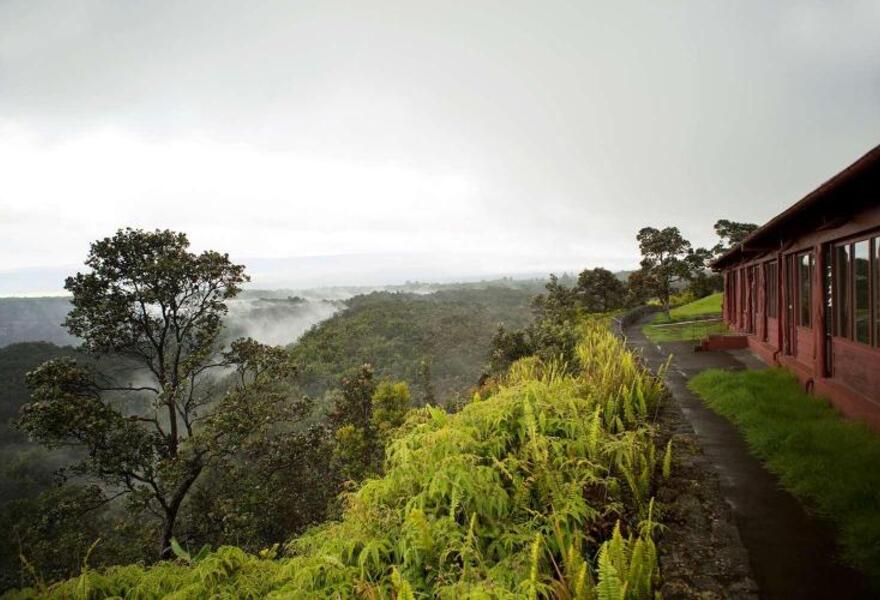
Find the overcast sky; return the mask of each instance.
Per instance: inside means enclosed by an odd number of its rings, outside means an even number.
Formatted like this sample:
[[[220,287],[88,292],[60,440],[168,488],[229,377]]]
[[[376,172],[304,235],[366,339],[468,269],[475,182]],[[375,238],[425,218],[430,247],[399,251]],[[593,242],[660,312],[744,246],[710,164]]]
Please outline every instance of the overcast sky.
[[[215,248],[256,266],[257,284],[363,283],[571,269],[600,265],[615,269],[637,265],[636,229],[676,224],[696,244],[714,244],[712,224],[721,217],[762,223],[880,142],[880,1],[826,2],[565,2],[330,2],[160,2],[0,0],[0,293],[51,291],[57,273],[84,260],[89,242],[127,226],[187,231],[196,249]]]

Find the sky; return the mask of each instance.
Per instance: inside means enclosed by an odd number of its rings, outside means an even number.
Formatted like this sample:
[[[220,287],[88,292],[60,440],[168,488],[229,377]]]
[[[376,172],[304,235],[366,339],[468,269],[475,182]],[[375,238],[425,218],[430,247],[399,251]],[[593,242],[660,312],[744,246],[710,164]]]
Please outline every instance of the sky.
[[[250,266],[257,287],[376,284],[580,270],[585,267],[634,268],[639,261],[635,233],[641,226],[678,226],[695,245],[714,245],[712,225],[719,217],[761,224],[880,142],[880,3],[875,0],[824,2],[753,1],[609,2],[498,1],[301,2],[0,0],[0,295],[54,292],[87,255],[89,243],[122,227],[167,228],[187,232],[195,250],[217,249]]]

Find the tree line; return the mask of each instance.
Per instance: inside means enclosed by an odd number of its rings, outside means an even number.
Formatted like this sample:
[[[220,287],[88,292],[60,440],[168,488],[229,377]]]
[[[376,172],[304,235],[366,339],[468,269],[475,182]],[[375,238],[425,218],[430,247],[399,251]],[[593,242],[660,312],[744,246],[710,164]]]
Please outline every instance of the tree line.
[[[721,219],[713,225],[719,241],[710,249],[696,248],[673,226],[663,228],[643,227],[636,235],[641,255],[640,268],[623,279],[603,267],[582,270],[571,287],[566,287],[556,275],[551,274],[544,293],[536,296],[532,305],[535,320],[526,328],[515,330],[499,327],[494,335],[489,360],[482,379],[482,383],[505,371],[512,362],[526,356],[537,355],[547,359],[557,356],[572,362],[575,338],[572,326],[578,313],[606,313],[643,304],[650,300],[657,300],[668,316],[674,295],[682,291],[694,299],[722,290],[722,276],[711,272],[710,267],[713,260],[744,241],[757,225]]]

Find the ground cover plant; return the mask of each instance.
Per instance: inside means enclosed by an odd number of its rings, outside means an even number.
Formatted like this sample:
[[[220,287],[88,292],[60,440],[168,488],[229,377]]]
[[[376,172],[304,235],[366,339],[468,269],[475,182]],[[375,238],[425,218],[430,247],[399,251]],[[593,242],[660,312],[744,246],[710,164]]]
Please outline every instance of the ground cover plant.
[[[412,411],[386,447],[385,475],[368,480],[345,498],[342,519],[324,524],[291,541],[285,548],[272,547],[254,555],[230,546],[194,554],[175,547],[178,559],[148,567],[129,565],[94,571],[85,566],[80,577],[47,587],[38,582],[34,587],[10,593],[7,598],[161,598],[235,597],[240,598],[541,598],[600,599],[653,598],[658,575],[657,556],[652,536],[657,527],[652,496],[654,482],[669,468],[668,450],[656,449],[654,422],[663,392],[662,381],[645,370],[601,321],[591,320],[578,325],[576,359],[568,364],[528,357],[515,362],[501,379],[454,414],[430,406]]]
[[[648,338],[655,342],[688,341],[702,339],[711,334],[727,332],[727,326],[720,320],[721,312],[722,293],[716,293],[672,309],[669,316],[662,312],[655,315],[651,323],[644,326],[643,331]]]
[[[842,418],[824,399],[804,393],[794,376],[778,368],[759,371],[730,372],[710,369],[691,380],[690,385],[710,407],[732,421],[742,430],[751,449],[780,479],[783,486],[813,509],[836,524],[845,560],[871,577],[874,586],[880,587],[880,445],[880,437],[862,425]]]

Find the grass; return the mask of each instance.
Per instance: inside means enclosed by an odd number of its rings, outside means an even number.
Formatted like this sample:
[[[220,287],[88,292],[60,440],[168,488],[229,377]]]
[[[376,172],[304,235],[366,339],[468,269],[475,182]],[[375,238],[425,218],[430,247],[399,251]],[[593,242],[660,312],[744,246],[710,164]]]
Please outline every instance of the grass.
[[[721,315],[722,293],[719,292],[671,309],[669,318],[663,313],[658,313],[654,318],[653,323],[664,323],[677,322],[712,317],[717,317]]]
[[[713,409],[730,420],[741,429],[752,452],[766,463],[767,467],[778,476],[783,486],[812,510],[835,523],[845,561],[867,574],[876,588],[880,589],[880,437],[861,424],[843,419],[824,399],[811,396],[802,391],[793,375],[779,369],[730,373],[717,370],[705,371],[690,381],[690,386]]]
[[[708,322],[692,323],[661,325],[650,324],[643,326],[642,330],[649,339],[658,343],[680,341],[694,341],[701,340],[707,337],[711,334],[719,334],[727,332],[727,326],[721,321],[710,321]]]
[[[650,324],[643,326],[642,330],[649,339],[655,342],[688,341],[693,341],[705,338],[710,334],[723,333],[727,331],[726,325],[721,321],[713,321],[692,323],[688,321],[698,321],[703,319],[720,318],[722,297],[720,292],[672,309],[668,318],[664,313],[658,313]]]

